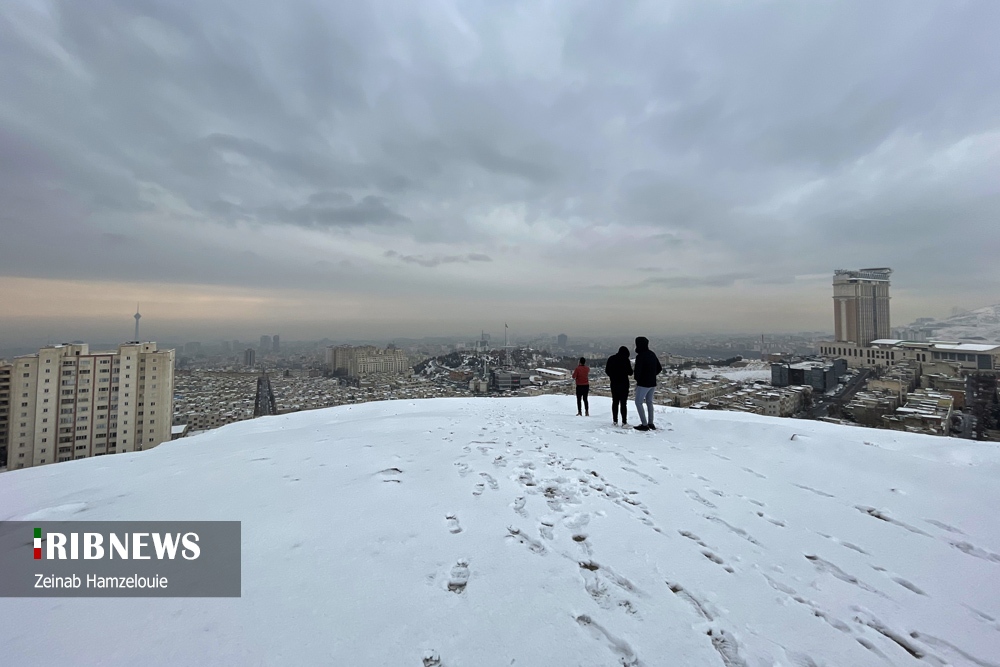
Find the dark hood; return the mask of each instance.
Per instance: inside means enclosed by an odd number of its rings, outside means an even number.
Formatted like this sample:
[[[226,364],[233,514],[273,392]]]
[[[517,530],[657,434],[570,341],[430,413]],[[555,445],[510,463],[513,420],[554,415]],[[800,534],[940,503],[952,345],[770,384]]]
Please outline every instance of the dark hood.
[[[645,337],[636,337],[635,342],[636,352],[644,351],[649,349],[649,340]]]
[[[625,346],[621,346],[618,351],[617,356],[626,358],[630,356],[630,354],[629,349]]]

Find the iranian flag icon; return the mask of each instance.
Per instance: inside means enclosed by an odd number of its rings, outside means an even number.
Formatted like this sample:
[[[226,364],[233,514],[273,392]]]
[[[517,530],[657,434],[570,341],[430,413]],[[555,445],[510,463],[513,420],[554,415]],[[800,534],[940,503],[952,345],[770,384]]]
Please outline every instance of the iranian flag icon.
[[[36,527],[34,530],[34,559],[38,560],[42,558],[42,533],[41,528]]]

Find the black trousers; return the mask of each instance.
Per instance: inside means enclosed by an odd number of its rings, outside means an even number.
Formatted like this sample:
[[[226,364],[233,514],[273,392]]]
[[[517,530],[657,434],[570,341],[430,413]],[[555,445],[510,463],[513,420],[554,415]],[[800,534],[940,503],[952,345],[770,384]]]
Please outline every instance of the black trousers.
[[[611,386],[612,402],[612,409],[613,419],[617,422],[618,418],[619,408],[621,413],[622,422],[627,424],[627,407],[629,388],[628,386],[620,387]]]
[[[589,413],[589,405],[588,401],[589,391],[589,385],[576,385],[576,396],[578,413],[582,412],[581,409],[581,398],[584,406]]]

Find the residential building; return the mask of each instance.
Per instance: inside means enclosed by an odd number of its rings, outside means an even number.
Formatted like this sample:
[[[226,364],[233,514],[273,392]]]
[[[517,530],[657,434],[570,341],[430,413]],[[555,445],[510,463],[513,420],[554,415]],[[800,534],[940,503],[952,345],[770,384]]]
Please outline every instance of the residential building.
[[[657,391],[657,398],[672,406],[686,408],[700,402],[707,402],[714,398],[730,393],[738,386],[736,382],[729,380],[706,379],[693,381],[689,383],[674,387],[663,387]]]
[[[361,346],[339,345],[327,347],[325,353],[325,360],[328,366],[334,373],[342,375],[348,375],[351,363],[358,355],[374,354],[378,349],[374,346]]]
[[[276,334],[272,336],[272,351],[275,353],[279,353],[280,349],[279,345],[280,341],[279,339],[279,335]]]
[[[406,354],[401,350],[389,349],[383,350],[375,349],[371,352],[355,355],[350,361],[348,367],[348,376],[357,378],[375,375],[412,375],[412,367]]]
[[[354,378],[362,378],[375,375],[412,375],[412,366],[405,352],[391,347],[383,350],[374,346],[361,346],[355,347],[343,345],[327,347],[325,354],[325,360],[328,366],[334,373]]]
[[[921,374],[921,363],[914,360],[907,360],[899,364],[890,367],[881,377],[869,379],[866,386],[869,391],[878,391],[887,392],[895,395],[900,402],[905,400],[906,396],[918,386]]]
[[[835,339],[839,342],[851,342],[859,346],[866,346],[873,340],[887,338],[891,335],[889,305],[889,277],[892,271],[887,268],[871,268],[854,271],[848,270],[836,270],[833,278]]]
[[[968,383],[971,376],[961,377],[951,376],[939,373],[923,374],[920,379],[920,383],[922,387],[950,394],[954,400],[954,407],[957,411],[965,409],[967,402]]]
[[[843,408],[844,412],[852,418],[858,424],[871,427],[880,427],[886,425],[882,417],[892,414],[901,404],[902,400],[899,394],[890,391],[880,390],[872,390],[857,393]]]
[[[784,388],[775,388],[753,385],[739,388],[706,401],[696,401],[691,407],[737,411],[777,417],[790,417],[802,410],[814,390],[808,386],[792,386]]]
[[[11,407],[8,469],[17,469],[107,454],[146,450],[171,439],[171,425],[173,394],[174,350],[158,350],[154,342],[121,344],[116,351],[90,352],[88,344],[53,345],[40,349],[38,353],[14,358],[10,383]]]
[[[896,409],[894,413],[883,417],[884,423],[889,429],[934,435],[948,435],[950,431],[950,422],[953,406],[953,397],[949,394],[926,389],[919,389],[909,394],[905,405]]]
[[[244,365],[248,368],[253,368],[256,364],[256,351],[252,348],[247,348],[244,352]]]
[[[11,379],[13,371],[13,364],[4,360],[0,360],[0,469],[6,465],[7,459],[9,428],[10,423],[9,420],[12,409],[11,384]]]
[[[272,347],[272,341],[271,336],[267,335],[261,335],[259,341],[259,349],[263,355],[271,351]]]

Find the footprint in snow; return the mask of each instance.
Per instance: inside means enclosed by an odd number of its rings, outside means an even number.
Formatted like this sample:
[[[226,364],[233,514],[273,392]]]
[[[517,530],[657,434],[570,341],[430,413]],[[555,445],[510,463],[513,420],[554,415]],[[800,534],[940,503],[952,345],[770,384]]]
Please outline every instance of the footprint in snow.
[[[691,499],[709,508],[716,509],[717,506],[703,497],[696,491],[692,489],[686,489],[685,492]]]
[[[785,522],[770,516],[762,512],[756,512],[757,516],[762,518],[775,525],[780,527],[784,527],[786,526]]]
[[[448,591],[460,594],[465,590],[470,578],[469,561],[464,559],[460,559],[451,570],[449,579],[447,583],[447,589]]]
[[[543,539],[550,540],[550,541],[554,539],[554,530],[553,532],[554,523],[551,519],[546,519],[539,522],[539,533]]]
[[[588,615],[580,615],[575,619],[580,626],[596,639],[603,642],[616,657],[620,666],[625,667],[639,667],[640,663],[639,658],[628,642],[613,635],[602,626],[597,623]]]
[[[528,549],[534,553],[541,555],[546,554],[546,549],[541,543],[526,535],[519,529],[514,527],[508,527],[508,534],[505,539],[513,540],[528,547]]]

